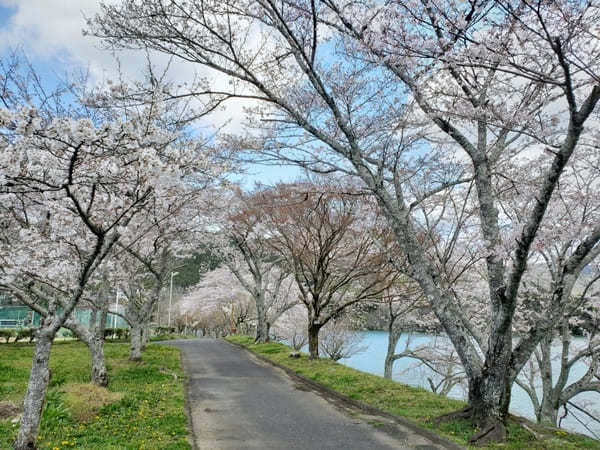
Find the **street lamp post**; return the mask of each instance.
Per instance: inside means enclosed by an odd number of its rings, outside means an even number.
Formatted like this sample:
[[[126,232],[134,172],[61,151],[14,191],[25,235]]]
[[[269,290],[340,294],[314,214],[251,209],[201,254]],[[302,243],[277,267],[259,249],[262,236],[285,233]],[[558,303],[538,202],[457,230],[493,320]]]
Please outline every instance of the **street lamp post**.
[[[113,324],[112,329],[113,327],[113,332],[115,335],[114,337],[116,337],[116,328],[117,317],[116,312],[118,312],[119,302],[119,292],[117,289],[116,294],[116,302],[115,313],[113,313]]]
[[[157,319],[158,327],[159,329],[161,325],[160,320],[160,296],[159,299],[157,303]]]
[[[171,272],[170,283],[170,288],[169,303],[168,322],[168,328],[172,327],[171,326],[171,321],[172,301],[173,279],[174,276],[178,275],[178,272]]]

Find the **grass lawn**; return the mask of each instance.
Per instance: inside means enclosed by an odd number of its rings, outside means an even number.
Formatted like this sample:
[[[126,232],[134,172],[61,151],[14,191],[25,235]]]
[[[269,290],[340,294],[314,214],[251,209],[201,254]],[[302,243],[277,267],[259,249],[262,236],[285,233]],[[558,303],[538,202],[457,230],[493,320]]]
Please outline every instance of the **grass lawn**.
[[[52,349],[51,364],[52,376],[39,436],[38,447],[44,449],[190,449],[187,439],[187,421],[184,410],[184,396],[183,375],[180,369],[179,351],[174,348],[151,344],[143,353],[144,363],[135,363],[128,361],[128,343],[106,343],[105,348],[109,377],[109,388],[105,389],[90,385],[90,359],[88,350],[82,342],[55,342]],[[0,344],[0,401],[21,402],[26,389],[33,351],[32,344]],[[0,420],[0,449],[10,449],[18,427],[7,420]]]
[[[226,338],[232,342],[242,345],[257,353],[292,369],[298,373],[340,392],[351,398],[371,405],[383,410],[409,419],[414,422],[463,445],[474,432],[473,426],[464,421],[454,421],[438,426],[433,425],[431,418],[460,409],[464,406],[463,402],[455,400],[418,388],[402,384],[350,368],[327,359],[311,360],[304,354],[299,358],[289,358],[291,348],[276,342],[264,344],[253,344],[253,339],[247,336],[237,335]],[[580,435],[570,434],[562,430],[544,428],[531,424],[527,425],[538,435],[538,439],[514,420],[508,426],[509,439],[505,444],[497,444],[487,448],[524,449],[600,449],[600,442]]]

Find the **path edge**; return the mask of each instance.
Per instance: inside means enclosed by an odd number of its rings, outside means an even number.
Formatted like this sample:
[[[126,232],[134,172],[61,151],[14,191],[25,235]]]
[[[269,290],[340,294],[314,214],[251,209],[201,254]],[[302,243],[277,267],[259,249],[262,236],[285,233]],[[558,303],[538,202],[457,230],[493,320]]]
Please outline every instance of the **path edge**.
[[[289,368],[251,350],[243,345],[221,339],[224,342],[230,345],[244,350],[258,359],[284,371],[291,378],[310,386],[314,390],[320,393],[325,397],[330,397],[341,402],[352,406],[368,414],[383,416],[399,424],[408,428],[414,432],[449,450],[465,450],[466,448],[415,423],[405,418],[377,408],[361,401],[353,399],[335,390],[302,375]]]
[[[190,445],[192,450],[200,450],[197,444],[196,433],[193,424],[191,407],[191,403],[189,395],[189,386],[191,378],[187,369],[183,350],[173,345],[169,345],[174,348],[176,348],[179,352],[180,366],[184,374],[184,409],[187,420],[187,425],[188,431],[187,440]],[[165,345],[165,341],[157,341],[158,344]]]

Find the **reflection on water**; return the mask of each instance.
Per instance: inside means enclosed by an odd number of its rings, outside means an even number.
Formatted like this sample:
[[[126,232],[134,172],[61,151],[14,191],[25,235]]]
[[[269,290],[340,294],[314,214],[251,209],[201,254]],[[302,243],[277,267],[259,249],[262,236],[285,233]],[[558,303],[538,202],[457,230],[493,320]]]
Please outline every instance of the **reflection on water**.
[[[338,362],[360,370],[383,376],[388,334],[386,331],[365,331],[360,333],[364,336],[362,345],[368,348],[364,351],[347,359],[343,359]],[[429,389],[428,376],[436,380],[436,375],[430,370],[424,367],[414,368],[416,361],[410,358],[402,358],[394,363],[393,379],[402,383]],[[513,389],[510,410],[515,414],[535,420],[533,408],[527,394],[519,387],[515,385]],[[410,336],[412,348],[429,343],[436,339],[445,339],[438,336],[422,333],[412,333]],[[570,414],[562,422],[563,428],[592,436],[592,434]],[[573,399],[578,403],[587,402],[597,405],[595,409],[600,410],[600,394],[596,392],[587,392],[578,395]],[[582,363],[573,367],[570,382],[574,381],[585,372],[586,368]],[[450,393],[450,397],[465,399],[465,390],[460,387],[455,387]],[[580,413],[579,418],[591,428],[600,437],[600,428],[598,424],[591,423]],[[403,351],[408,335],[403,335],[398,343],[397,351]]]

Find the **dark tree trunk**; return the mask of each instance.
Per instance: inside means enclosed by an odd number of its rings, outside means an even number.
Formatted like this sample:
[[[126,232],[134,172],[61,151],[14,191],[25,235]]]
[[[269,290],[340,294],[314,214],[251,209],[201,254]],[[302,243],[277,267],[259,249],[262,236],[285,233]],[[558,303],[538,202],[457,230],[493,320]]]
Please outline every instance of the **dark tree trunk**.
[[[510,388],[511,384],[506,379],[502,379],[498,374],[473,380],[469,380],[469,392],[467,409],[469,418],[478,427],[479,431],[472,436],[469,441],[472,445],[482,446],[494,442],[504,442],[506,439],[506,432],[505,423],[508,412],[508,406],[510,402]]]
[[[255,340],[256,343],[264,343],[268,341],[269,337],[269,332],[267,320],[266,310],[262,301],[256,301],[257,316],[257,320]]]
[[[309,346],[309,351],[310,359],[318,359],[319,355],[319,340],[318,336],[321,327],[313,324],[309,324],[308,330]]]
[[[540,406],[540,409],[537,415],[537,419],[538,423],[546,426],[555,427],[557,426],[558,418],[558,404],[554,402],[549,399],[542,399],[542,402]]]
[[[40,422],[47,389],[51,374],[48,366],[54,334],[47,330],[41,329],[38,333],[36,341],[32,366],[27,389],[24,401],[24,407],[17,437],[13,445],[14,450],[28,450],[36,448],[36,440],[39,429]]]

